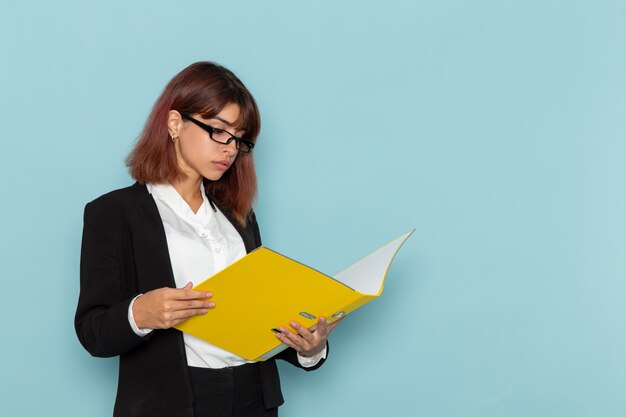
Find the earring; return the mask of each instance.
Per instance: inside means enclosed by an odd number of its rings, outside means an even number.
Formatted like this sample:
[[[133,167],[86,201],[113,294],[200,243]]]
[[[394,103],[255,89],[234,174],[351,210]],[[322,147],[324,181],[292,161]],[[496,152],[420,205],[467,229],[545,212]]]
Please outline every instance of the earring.
[[[173,135],[171,138],[172,143],[176,143],[176,140],[179,138],[176,136],[174,137]]]

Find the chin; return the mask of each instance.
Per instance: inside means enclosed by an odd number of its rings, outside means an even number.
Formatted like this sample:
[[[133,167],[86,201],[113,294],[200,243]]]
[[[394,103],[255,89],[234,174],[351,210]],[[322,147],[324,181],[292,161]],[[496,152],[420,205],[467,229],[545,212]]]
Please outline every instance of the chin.
[[[210,181],[218,181],[224,174],[224,172],[209,172],[211,173],[206,173],[202,176],[206,179]]]

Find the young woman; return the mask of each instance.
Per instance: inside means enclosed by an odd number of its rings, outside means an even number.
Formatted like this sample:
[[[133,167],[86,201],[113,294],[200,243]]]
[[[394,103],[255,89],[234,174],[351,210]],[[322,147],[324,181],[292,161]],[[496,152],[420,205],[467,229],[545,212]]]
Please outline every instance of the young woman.
[[[252,153],[260,127],[259,113],[252,95],[232,72],[212,62],[198,62],[186,68],[171,80],[155,104],[142,133],[127,162],[136,183],[130,187],[108,193],[89,203],[85,209],[80,271],[81,290],[75,320],[76,332],[81,343],[94,357],[120,356],[118,388],[114,416],[196,416],[276,416],[278,407],[283,401],[275,359],[282,359],[306,370],[316,370],[325,360],[328,348],[326,339],[331,328],[322,317],[316,331],[311,332],[296,322],[290,322],[292,329],[283,328],[276,336],[290,347],[271,360],[253,363],[199,339],[175,330],[173,326],[194,315],[211,314],[213,294],[193,290],[192,280],[199,281],[214,274],[262,244],[252,205],[257,187]]]

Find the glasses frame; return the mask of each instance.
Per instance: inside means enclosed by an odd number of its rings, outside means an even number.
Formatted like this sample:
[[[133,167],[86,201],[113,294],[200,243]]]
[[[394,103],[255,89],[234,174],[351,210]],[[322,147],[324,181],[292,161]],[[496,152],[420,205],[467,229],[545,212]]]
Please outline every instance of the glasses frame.
[[[200,121],[196,119],[189,114],[185,113],[181,113],[182,118],[189,121],[193,123],[202,129],[209,133],[209,137],[215,142],[221,144],[226,145],[230,144],[234,139],[236,148],[239,152],[246,153],[250,153],[254,147],[255,143],[249,140],[241,138],[236,136],[224,129],[216,128]],[[231,136],[225,141],[227,142],[222,142],[213,138],[213,135],[216,130],[222,131],[227,133]],[[249,150],[245,150],[241,149],[241,144],[243,144],[249,148]]]

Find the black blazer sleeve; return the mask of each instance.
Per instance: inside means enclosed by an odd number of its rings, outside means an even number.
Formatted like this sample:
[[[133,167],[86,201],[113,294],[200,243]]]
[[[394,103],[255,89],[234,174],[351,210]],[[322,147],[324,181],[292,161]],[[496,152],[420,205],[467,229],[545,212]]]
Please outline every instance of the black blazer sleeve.
[[[75,320],[75,327],[79,340],[86,350],[94,356],[109,357],[122,354],[132,349],[146,340],[133,332],[128,320],[128,308],[133,297],[129,295],[128,283],[123,259],[126,255],[125,230],[123,223],[123,207],[110,199],[99,199],[88,204],[85,209],[80,266],[80,295]]]
[[[303,367],[299,362],[297,357],[297,353],[293,348],[288,348],[275,356],[274,358],[286,361],[289,363],[306,371],[313,371],[318,369],[324,363],[326,359],[322,358],[317,364],[311,367]],[[326,350],[326,355],[328,358],[329,350],[329,345],[327,341],[326,347],[327,351]]]

